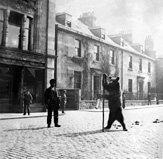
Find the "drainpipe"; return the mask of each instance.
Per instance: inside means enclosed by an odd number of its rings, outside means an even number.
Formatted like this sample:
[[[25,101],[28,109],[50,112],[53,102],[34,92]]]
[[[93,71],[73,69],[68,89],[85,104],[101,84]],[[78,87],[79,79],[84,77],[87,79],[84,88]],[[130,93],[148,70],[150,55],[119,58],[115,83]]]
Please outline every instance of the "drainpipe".
[[[56,80],[56,87],[57,85],[57,65],[58,51],[57,53],[58,47],[58,25],[55,25],[55,65],[54,63],[55,67],[54,65],[55,69],[55,72],[54,77]]]
[[[47,65],[48,61],[47,62],[48,58],[47,60],[48,56],[48,34],[49,28],[48,30],[49,24],[49,0],[47,0],[47,16],[46,20],[47,18],[46,25],[46,54],[45,58],[46,56],[45,63],[45,82],[44,80],[45,84],[45,88],[47,88],[47,70],[48,72],[47,67],[48,69]]]
[[[157,79],[155,79],[156,83],[156,104],[159,104],[158,93],[158,82],[159,84],[158,80],[157,75],[158,77],[158,72],[157,68],[158,70],[157,64],[158,66],[158,62],[157,59],[155,65],[156,63],[156,68],[155,66],[156,70],[155,72],[156,72],[155,78]]]
[[[123,90],[123,50],[121,50],[121,90]]]

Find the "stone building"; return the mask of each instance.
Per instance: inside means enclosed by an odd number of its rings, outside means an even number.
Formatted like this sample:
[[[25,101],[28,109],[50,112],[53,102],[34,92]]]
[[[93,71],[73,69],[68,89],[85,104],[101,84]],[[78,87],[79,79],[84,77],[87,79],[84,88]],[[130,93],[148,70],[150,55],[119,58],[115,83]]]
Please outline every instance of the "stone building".
[[[110,36],[112,40],[121,46],[122,46],[121,53],[121,81],[121,88],[126,94],[128,99],[146,99],[147,97],[148,92],[153,93],[156,91],[156,61],[155,52],[153,51],[153,47],[151,47],[150,43],[154,44],[153,43],[153,39],[149,38],[148,36],[145,42],[145,50],[144,50],[142,45],[138,43],[134,44],[132,41],[132,34],[130,33],[122,33],[119,35],[114,35]]]
[[[67,13],[57,13],[56,16],[56,28],[57,56],[58,54],[57,63],[57,81],[58,87],[63,88],[79,88],[81,91],[81,99],[94,99],[98,90],[102,90],[102,74],[106,73],[111,76],[119,76],[121,80],[121,89],[127,93],[132,94],[132,98],[139,99],[143,98],[151,89],[156,87],[155,82],[156,82],[155,65],[155,58],[152,53],[153,50],[148,50],[148,54],[143,50],[141,44],[132,44],[132,35],[127,33],[123,34],[108,36],[105,29],[98,26],[96,26],[96,18],[93,13],[85,13],[80,16],[77,20],[73,20],[71,15]]]
[[[158,96],[158,100],[162,99],[161,100],[163,99],[163,57],[159,57],[158,59],[157,57],[156,68],[157,68],[156,71],[157,69],[156,73],[157,77],[156,75],[156,84],[157,84],[156,88],[157,90],[156,91]]]
[[[23,106],[22,100],[23,98],[23,92],[28,88],[33,96],[33,102],[31,106],[32,111],[41,111],[45,110],[43,104],[43,96],[44,90],[48,83],[49,79],[55,77],[55,63],[56,59],[55,52],[55,0],[0,0],[0,112],[22,112]]]

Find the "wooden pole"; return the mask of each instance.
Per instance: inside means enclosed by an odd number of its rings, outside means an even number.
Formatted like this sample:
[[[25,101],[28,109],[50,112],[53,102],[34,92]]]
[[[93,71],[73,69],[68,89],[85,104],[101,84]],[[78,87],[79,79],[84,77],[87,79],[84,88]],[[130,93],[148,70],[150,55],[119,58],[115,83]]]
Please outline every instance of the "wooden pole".
[[[105,94],[104,81],[104,74],[103,76],[103,82],[102,80],[103,84],[103,94],[102,99],[103,97],[103,103],[102,116],[102,132],[104,132],[104,112],[105,98]]]

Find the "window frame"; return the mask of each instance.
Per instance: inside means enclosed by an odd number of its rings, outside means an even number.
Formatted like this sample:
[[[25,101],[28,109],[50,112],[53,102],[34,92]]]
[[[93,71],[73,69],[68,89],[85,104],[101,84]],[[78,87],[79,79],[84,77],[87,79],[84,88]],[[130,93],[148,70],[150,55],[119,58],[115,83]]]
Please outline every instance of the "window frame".
[[[110,50],[110,64],[114,65],[115,63],[115,54],[114,50]]]
[[[151,87],[151,82],[148,82],[148,93],[150,93]]]
[[[0,38],[1,38],[0,45],[1,47],[4,43],[4,35],[5,27],[4,29],[5,19],[5,13],[4,9],[0,8],[0,9],[3,13],[2,18],[4,19],[1,20],[0,18],[0,23],[2,23],[1,37]]]
[[[82,89],[81,88],[81,72],[78,71],[74,71],[74,88]]]
[[[133,56],[129,55],[129,69],[132,69],[132,64],[133,66],[132,61],[132,57]]]
[[[142,71],[142,59],[139,59],[139,71],[143,72]]]
[[[151,64],[152,63],[148,62],[148,73],[151,73]]]
[[[128,79],[128,92],[132,93],[133,89],[133,80],[132,79]]]
[[[81,41],[79,39],[75,39],[75,52],[78,57],[81,57]],[[78,45],[77,47],[77,43],[78,41]]]
[[[99,46],[98,45],[94,45],[94,49],[95,59],[96,61],[100,61],[99,56]]]

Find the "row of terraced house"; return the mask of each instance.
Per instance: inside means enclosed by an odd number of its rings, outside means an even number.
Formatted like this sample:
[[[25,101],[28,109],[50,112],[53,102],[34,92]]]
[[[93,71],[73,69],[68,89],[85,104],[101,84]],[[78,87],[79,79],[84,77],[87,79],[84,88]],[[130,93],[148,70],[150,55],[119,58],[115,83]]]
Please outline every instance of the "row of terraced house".
[[[104,72],[111,76],[120,76],[121,90],[127,94],[129,99],[143,99],[147,96],[148,92],[154,93],[163,91],[161,85],[162,77],[159,73],[159,78],[157,78],[157,70],[161,71],[162,59],[156,59],[152,37],[146,37],[144,49],[142,45],[137,43],[133,43],[132,38],[132,34],[128,32],[122,32],[116,35],[107,34],[107,30],[96,25],[96,18],[92,12],[88,13],[83,13],[78,19],[74,20],[70,14],[66,13],[55,13],[57,7],[55,0],[0,0],[0,112],[22,112],[23,105],[22,98],[25,88],[29,88],[33,96],[32,111],[45,111],[44,102],[44,89],[49,86],[49,80],[56,77],[58,89],[66,89],[70,95],[69,105],[74,103],[79,104],[79,100],[95,100],[97,92],[102,91],[102,76]]]

